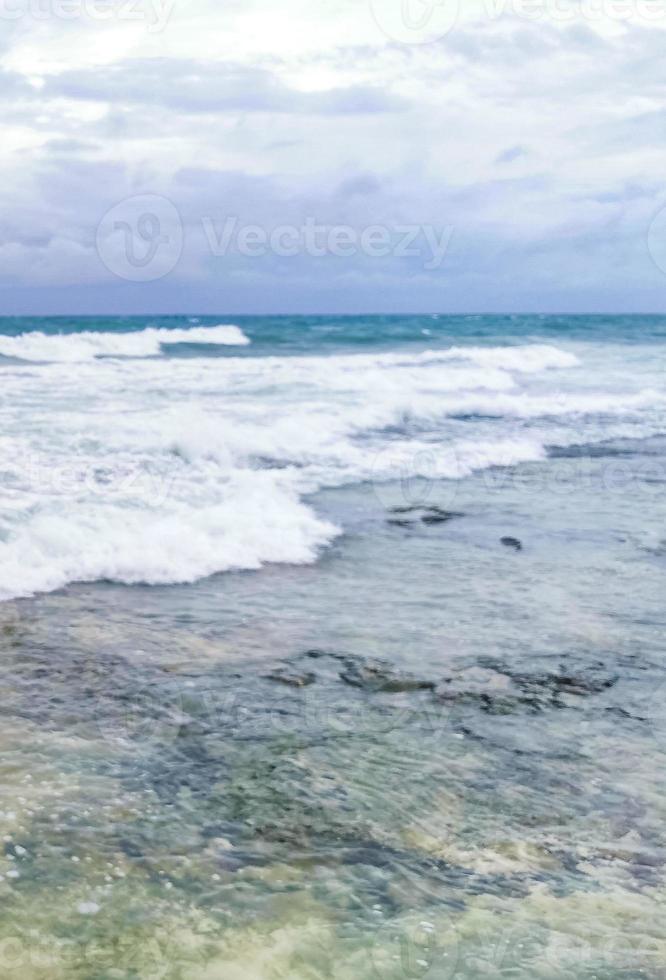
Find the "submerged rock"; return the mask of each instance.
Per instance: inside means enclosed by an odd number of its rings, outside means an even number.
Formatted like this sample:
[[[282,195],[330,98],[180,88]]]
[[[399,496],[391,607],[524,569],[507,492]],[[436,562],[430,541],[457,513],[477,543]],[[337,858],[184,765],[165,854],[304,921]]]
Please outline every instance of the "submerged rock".
[[[529,666],[515,665],[490,657],[467,661],[454,669],[438,683],[398,669],[388,661],[358,657],[352,654],[311,649],[288,663],[278,666],[265,676],[268,680],[298,689],[309,686],[318,681],[325,685],[343,683],[369,693],[399,694],[430,691],[440,703],[457,704],[472,704],[491,714],[509,714],[521,709],[536,712],[547,709],[575,706],[583,698],[601,694],[615,685],[619,675],[609,674],[602,662],[572,667],[564,663],[551,670],[534,670]]]
[[[413,505],[415,506],[404,506],[391,508],[390,512],[393,516],[387,519],[388,524],[401,527],[411,527],[420,522],[428,526],[433,526],[447,523],[454,519],[464,517],[464,513],[445,510],[437,506]]]
[[[373,658],[369,659],[350,653],[331,651],[314,648],[294,659],[292,669],[300,674],[299,665],[305,660],[316,661],[317,679],[332,682],[342,681],[351,686],[366,690],[393,693],[428,690],[433,691],[437,685],[434,681],[421,678],[397,669],[388,661]]]
[[[558,671],[547,672],[539,674],[525,673],[513,673],[512,678],[523,690],[538,691],[549,694],[553,703],[557,706],[562,706],[561,696],[566,695],[578,698],[601,694],[615,685],[619,679],[619,675],[609,675],[601,665],[578,672],[571,672],[562,664]]]
[[[443,680],[442,684],[436,688],[436,695],[440,701],[458,703],[477,703],[484,711],[497,714],[510,713],[521,705],[537,708],[539,703],[517,686],[508,673],[486,667],[474,666],[459,670]]]
[[[369,691],[385,693],[404,693],[427,690],[434,690],[436,686],[434,682],[422,679],[394,670],[390,665],[380,661],[358,662],[349,660],[344,671],[340,672],[340,678],[349,685]]]
[[[303,655],[304,656],[311,659],[321,659],[330,658],[338,660],[346,661],[349,655],[332,651],[323,650],[318,648],[313,648],[306,651]]]
[[[312,685],[316,680],[316,675],[311,672],[298,672],[286,667],[276,669],[266,676],[266,679],[289,686],[296,688],[303,688]]]
[[[602,664],[577,672],[572,672],[562,665],[558,670],[538,673],[516,670],[501,662],[488,659],[475,665],[462,667],[443,679],[436,691],[437,698],[443,702],[476,703],[485,711],[496,714],[509,713],[523,706],[536,711],[567,706],[579,698],[600,694],[614,686],[618,679],[618,675],[608,675]]]
[[[460,512],[447,511],[439,508],[433,507],[434,508],[429,508],[427,513],[421,517],[421,521],[428,525],[435,525],[449,522],[454,519],[464,517],[464,514]]]
[[[501,544],[508,548],[511,548],[516,551],[523,551],[523,546],[522,542],[518,539],[514,537],[509,536],[501,537]]]

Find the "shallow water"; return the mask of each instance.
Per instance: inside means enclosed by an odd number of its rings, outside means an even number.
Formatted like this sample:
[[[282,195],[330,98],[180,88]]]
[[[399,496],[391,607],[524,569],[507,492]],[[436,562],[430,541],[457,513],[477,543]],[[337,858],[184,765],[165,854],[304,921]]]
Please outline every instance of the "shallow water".
[[[647,428],[639,440],[625,433],[576,445],[556,439],[562,417],[538,420],[554,436],[543,457],[452,479],[425,478],[417,466],[400,481],[369,480],[304,493],[300,505],[341,532],[311,564],[273,564],[180,584],[149,585],[94,581],[0,604],[1,786],[0,975],[27,978],[172,978],[176,980],[435,978],[666,978],[666,826],[664,608],[666,569],[666,448],[655,407],[650,418],[619,420]],[[618,418],[600,415],[566,423],[587,433],[618,427]],[[618,363],[596,347],[606,386]],[[474,437],[485,439],[495,423],[474,418]],[[522,551],[501,544],[503,536],[520,539]]]
[[[664,525],[665,501],[653,493],[590,492],[570,477],[557,511],[542,495],[545,470],[564,487],[567,461],[555,460],[516,470],[498,487],[481,476],[459,483],[455,501],[465,516],[441,526],[397,527],[386,523],[391,501],[404,499],[401,486],[330,491],[315,502],[318,509],[351,529],[317,566],[220,576],[189,587],[141,589],[99,584],[2,606],[3,762],[4,906],[0,955],[21,977],[629,977],[666,975],[666,937],[663,924],[665,840],[663,601],[666,560],[650,546]],[[340,679],[342,664],[336,657],[302,657],[312,649],[381,659],[435,682],[455,664],[490,656],[536,671],[560,662],[577,671],[600,665],[619,680],[603,693],[570,697],[563,706],[490,713],[474,702],[440,703],[431,691],[386,694],[354,688]],[[275,666],[284,663],[316,673],[315,683],[299,690],[266,678]],[[501,548],[502,532],[519,534],[523,552]],[[605,461],[597,459],[587,472],[599,488]]]

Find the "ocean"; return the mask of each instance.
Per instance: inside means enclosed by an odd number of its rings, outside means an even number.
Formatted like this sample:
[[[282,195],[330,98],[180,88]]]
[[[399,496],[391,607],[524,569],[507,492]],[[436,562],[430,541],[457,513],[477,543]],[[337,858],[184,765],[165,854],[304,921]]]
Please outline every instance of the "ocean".
[[[0,971],[22,978],[349,979],[662,978],[666,975],[665,697],[666,471],[666,318],[654,316],[431,316],[0,319],[0,727],[5,748],[0,776],[0,896]]]

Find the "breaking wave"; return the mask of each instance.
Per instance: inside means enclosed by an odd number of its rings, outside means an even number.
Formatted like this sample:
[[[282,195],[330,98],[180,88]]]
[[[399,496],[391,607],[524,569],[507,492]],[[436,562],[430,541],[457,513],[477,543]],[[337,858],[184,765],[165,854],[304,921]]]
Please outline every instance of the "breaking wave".
[[[247,345],[251,342],[236,325],[220,325],[219,326],[184,329],[147,328],[141,331],[125,332],[81,332],[61,334],[46,334],[42,332],[31,332],[12,337],[0,336],[0,355],[27,361],[71,363],[84,362],[103,357],[124,357],[139,358],[160,355],[164,346],[176,344],[227,345],[232,346]]]
[[[0,338],[0,353],[33,363],[4,363],[0,376],[0,598],[34,594],[78,581],[109,580],[126,583],[183,583],[232,569],[257,569],[267,563],[312,563],[341,530],[319,515],[307,496],[322,488],[369,481],[383,482],[415,475],[454,481],[483,469],[544,459],[548,446],[606,439],[614,433],[646,435],[662,426],[666,401],[648,370],[628,380],[622,361],[586,363],[586,354],[538,344],[321,356],[209,357],[204,347],[196,358],[157,357],[167,343],[246,345],[249,341],[236,326],[219,326],[178,330],[150,328],[133,333],[27,334]]]

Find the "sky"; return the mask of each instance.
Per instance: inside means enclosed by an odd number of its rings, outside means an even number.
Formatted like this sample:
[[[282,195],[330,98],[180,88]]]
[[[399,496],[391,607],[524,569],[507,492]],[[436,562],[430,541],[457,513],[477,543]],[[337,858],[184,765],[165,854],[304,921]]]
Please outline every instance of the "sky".
[[[0,0],[0,195],[0,315],[72,314],[454,312],[666,312],[666,0]]]

